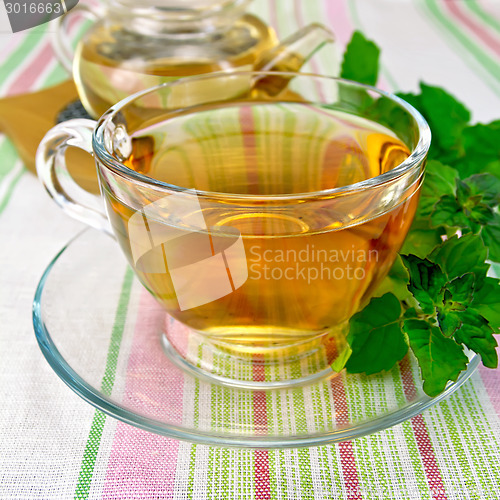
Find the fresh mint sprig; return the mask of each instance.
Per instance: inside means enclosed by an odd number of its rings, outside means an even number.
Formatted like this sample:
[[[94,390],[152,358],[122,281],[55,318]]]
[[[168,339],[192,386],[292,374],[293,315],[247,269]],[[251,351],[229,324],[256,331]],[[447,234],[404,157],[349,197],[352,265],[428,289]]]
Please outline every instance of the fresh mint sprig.
[[[466,348],[479,354],[485,367],[495,368],[498,364],[495,335],[500,330],[500,281],[487,275],[492,261],[500,262],[500,120],[485,124],[470,125],[470,113],[465,106],[443,89],[422,83],[419,94],[398,94],[421,112],[431,127],[433,139],[416,217],[399,257],[376,295],[366,307],[351,318],[348,342],[352,352],[345,365],[348,372],[370,374],[389,369],[411,350],[417,359],[422,373],[424,391],[431,396],[437,395],[467,367]],[[342,77],[372,84],[377,81],[379,52],[375,44],[356,31],[347,47],[342,66]],[[373,119],[396,130],[406,128],[406,117],[387,99],[373,100],[367,95],[355,95],[356,100],[365,104],[367,113]]]

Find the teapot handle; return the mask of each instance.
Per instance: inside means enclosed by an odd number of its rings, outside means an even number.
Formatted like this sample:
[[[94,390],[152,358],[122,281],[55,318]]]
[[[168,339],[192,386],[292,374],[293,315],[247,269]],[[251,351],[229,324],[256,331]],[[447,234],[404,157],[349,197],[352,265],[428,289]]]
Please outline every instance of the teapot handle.
[[[98,7],[79,3],[66,14],[57,18],[55,21],[55,30],[52,32],[51,41],[55,54],[57,58],[67,72],[71,75],[72,71],[74,53],[73,52],[68,29],[69,25],[69,21],[76,13],[92,21],[95,21],[103,15]]]
[[[326,27],[318,23],[312,23],[298,31],[284,40],[281,44],[267,52],[260,61],[256,64],[256,70],[263,71],[273,71],[298,72],[303,65],[320,49],[327,43],[332,43],[336,40],[333,32]]]

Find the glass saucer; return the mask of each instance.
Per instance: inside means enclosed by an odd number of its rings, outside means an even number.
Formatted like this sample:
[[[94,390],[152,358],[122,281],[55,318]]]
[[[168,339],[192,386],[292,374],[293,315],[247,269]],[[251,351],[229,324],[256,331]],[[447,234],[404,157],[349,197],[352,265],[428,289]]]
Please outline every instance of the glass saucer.
[[[469,378],[480,362],[477,356],[472,357],[468,369],[437,398],[429,398],[422,392],[418,366],[410,355],[390,371],[371,376],[325,373],[323,378],[307,381],[299,386],[258,389],[223,385],[182,367],[165,346],[165,334],[176,325],[137,281],[113,239],[94,230],[87,230],[74,239],[56,256],[43,275],[35,295],[33,317],[36,336],[44,356],[61,379],[82,398],[105,413],[132,425],[173,438],[211,445],[261,448],[314,446],[344,441],[382,430],[413,417],[451,394]],[[191,352],[196,344],[186,337],[183,348]],[[260,377],[258,365],[253,375]]]

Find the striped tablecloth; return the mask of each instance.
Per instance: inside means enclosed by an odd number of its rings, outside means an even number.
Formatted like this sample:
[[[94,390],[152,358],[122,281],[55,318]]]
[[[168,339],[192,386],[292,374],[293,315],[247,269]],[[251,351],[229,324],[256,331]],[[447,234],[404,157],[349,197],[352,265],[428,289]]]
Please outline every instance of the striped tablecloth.
[[[176,441],[139,430],[101,414],[70,391],[49,368],[36,344],[31,321],[31,305],[35,287],[47,263],[61,246],[81,229],[81,225],[65,217],[49,199],[34,176],[24,168],[8,138],[0,138],[0,499],[251,499],[500,499],[500,371],[480,368],[454,396],[413,419],[385,431],[350,442],[316,448],[292,450],[240,450],[216,448]],[[309,22],[320,21],[330,26],[336,34],[340,53],[354,29],[360,29],[382,48],[382,88],[416,92],[420,80],[445,87],[471,108],[475,122],[500,118],[500,1],[488,0],[254,0],[252,10],[272,24],[282,38]],[[14,35],[0,32],[0,97],[45,87],[65,78],[64,70],[55,62],[47,35],[50,25]],[[335,57],[331,49],[324,49],[309,65],[314,72],[335,73]]]

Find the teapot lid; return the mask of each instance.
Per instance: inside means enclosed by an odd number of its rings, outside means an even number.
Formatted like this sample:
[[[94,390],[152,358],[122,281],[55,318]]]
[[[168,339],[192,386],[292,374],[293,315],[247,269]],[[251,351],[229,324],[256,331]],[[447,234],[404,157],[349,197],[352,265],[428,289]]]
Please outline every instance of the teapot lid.
[[[136,29],[145,33],[152,31],[161,31],[165,33],[188,33],[217,31],[229,26],[237,19],[242,16],[247,6],[252,0],[143,0],[139,3],[135,0],[105,0],[109,7],[117,15],[133,19]]]

